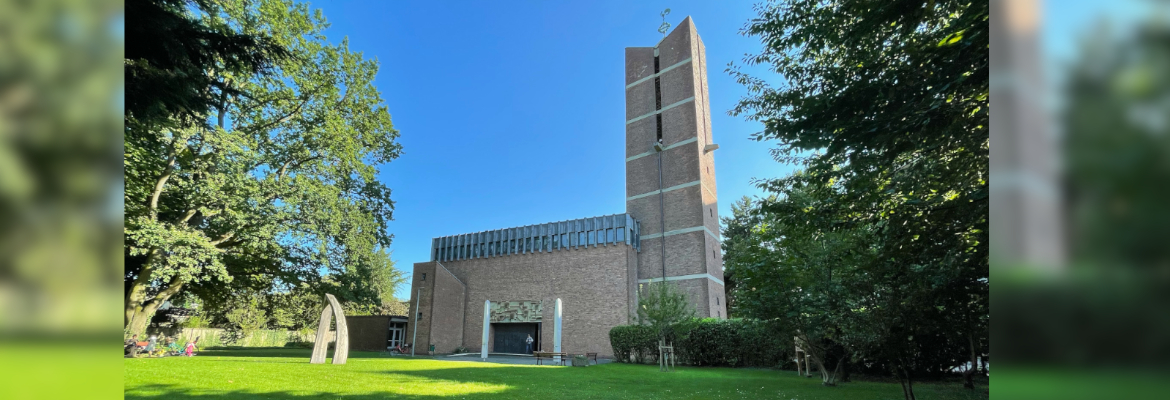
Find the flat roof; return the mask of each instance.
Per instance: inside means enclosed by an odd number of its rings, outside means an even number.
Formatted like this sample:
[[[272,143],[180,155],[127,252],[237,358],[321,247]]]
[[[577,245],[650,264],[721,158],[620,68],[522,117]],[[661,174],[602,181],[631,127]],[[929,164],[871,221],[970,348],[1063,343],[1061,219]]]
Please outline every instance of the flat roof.
[[[626,244],[640,250],[640,223],[627,213],[609,215],[531,225],[449,236],[437,237],[432,239],[431,261],[452,261],[554,251],[619,244]]]

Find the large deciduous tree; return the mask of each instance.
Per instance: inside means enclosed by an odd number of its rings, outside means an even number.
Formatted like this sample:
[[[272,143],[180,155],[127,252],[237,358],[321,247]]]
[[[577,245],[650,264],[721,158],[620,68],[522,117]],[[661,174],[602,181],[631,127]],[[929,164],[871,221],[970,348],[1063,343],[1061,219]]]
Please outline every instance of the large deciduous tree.
[[[988,43],[988,2],[949,0],[842,1],[786,0],[759,6],[760,17],[750,22],[743,32],[761,38],[764,51],[745,60],[750,64],[765,64],[782,76],[783,84],[775,87],[734,67],[729,70],[750,92],[731,113],[764,123],[757,140],[778,140],[777,159],[801,163],[804,172],[763,182],[762,188],[786,198],[798,193],[813,200],[803,208],[779,207],[772,213],[790,222],[782,225],[809,237],[864,237],[873,256],[840,264],[857,270],[843,292],[850,295],[849,313],[839,321],[840,341],[881,360],[902,380],[906,399],[915,398],[910,381],[913,371],[941,369],[925,356],[951,341],[975,348],[978,338],[985,338],[988,290],[988,156],[989,152]],[[741,288],[750,284],[739,274]],[[824,241],[815,241],[796,245],[813,246]],[[828,259],[825,266],[839,263]]]
[[[324,17],[304,4],[285,0],[237,0],[186,9],[183,16],[216,31],[266,38],[290,54],[275,60],[267,73],[229,68],[219,58],[203,71],[215,88],[208,111],[195,117],[205,124],[128,124],[125,143],[126,329],[140,333],[157,307],[187,287],[221,286],[238,278],[257,286],[285,284],[292,287],[306,280],[324,286],[343,299],[377,298],[378,290],[370,283],[390,264],[388,249],[392,236],[384,229],[393,209],[389,189],[376,179],[381,166],[399,156],[401,149],[388,112],[373,82],[379,64],[348,48],[347,40],[329,44],[322,32],[327,26]]]

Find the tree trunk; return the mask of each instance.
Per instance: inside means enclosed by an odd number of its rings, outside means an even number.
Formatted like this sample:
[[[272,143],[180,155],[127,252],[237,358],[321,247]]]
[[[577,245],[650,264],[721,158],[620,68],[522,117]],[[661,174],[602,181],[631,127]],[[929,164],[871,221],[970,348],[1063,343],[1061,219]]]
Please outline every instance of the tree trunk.
[[[825,366],[823,360],[816,356],[811,357],[822,377],[822,385],[827,386],[836,386],[837,376],[841,368],[841,360],[839,359],[835,369],[830,371]]]
[[[904,394],[905,400],[916,400],[913,390],[912,383],[909,371],[901,366],[897,366],[895,372],[901,384]]]
[[[146,303],[146,291],[152,277],[152,265],[157,253],[157,249],[154,249],[149,252],[147,257],[139,274],[131,284],[131,288],[127,294],[125,301],[124,330],[128,330],[132,334],[142,334],[145,329],[145,325],[140,320],[142,319],[141,314],[144,310]]]
[[[973,335],[969,333],[968,336],[970,352],[970,363],[968,367],[964,372],[964,387],[968,389],[975,389],[973,381],[973,377],[977,367],[978,360],[976,354]]]
[[[155,311],[157,311],[157,307],[144,307],[138,310],[135,310],[128,324],[125,328],[128,333],[133,334],[145,335],[146,330]]]
[[[173,277],[164,289],[160,291],[151,299],[147,300],[147,289],[151,282],[153,270],[152,266],[157,250],[150,253],[139,275],[134,281],[126,298],[125,305],[124,330],[131,334],[144,335],[152,317],[161,305],[181,290],[183,284],[178,276]]]

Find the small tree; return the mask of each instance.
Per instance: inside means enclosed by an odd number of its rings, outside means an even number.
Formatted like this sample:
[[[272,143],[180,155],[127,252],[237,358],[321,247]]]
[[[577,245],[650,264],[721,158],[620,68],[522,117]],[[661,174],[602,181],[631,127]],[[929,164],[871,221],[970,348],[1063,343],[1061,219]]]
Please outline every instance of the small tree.
[[[269,320],[267,312],[262,307],[263,296],[255,293],[249,293],[243,295],[232,304],[231,308],[225,315],[228,324],[226,337],[233,338],[227,342],[239,342],[244,340],[258,330],[264,329],[267,325]]]
[[[676,286],[662,282],[657,284],[639,285],[638,302],[636,319],[641,324],[653,327],[660,339],[665,339],[667,331],[670,327],[680,322],[693,318],[695,314],[686,297]]]

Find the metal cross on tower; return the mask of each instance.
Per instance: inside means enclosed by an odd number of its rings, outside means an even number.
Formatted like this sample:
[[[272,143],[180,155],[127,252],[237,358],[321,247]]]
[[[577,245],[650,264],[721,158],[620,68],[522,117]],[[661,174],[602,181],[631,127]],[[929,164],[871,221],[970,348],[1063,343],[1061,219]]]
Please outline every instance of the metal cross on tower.
[[[670,14],[670,9],[666,8],[661,14],[663,21],[658,30],[661,34],[662,32],[664,39],[671,26],[671,24],[665,21],[665,17]]]

